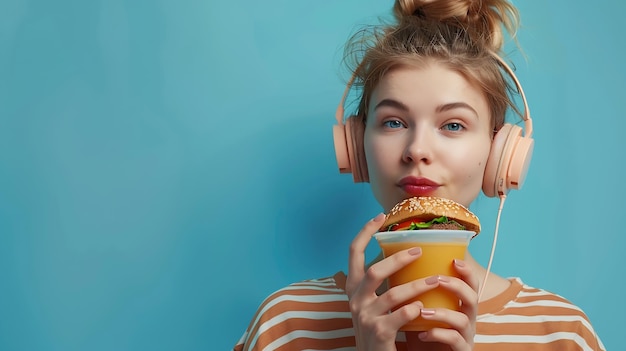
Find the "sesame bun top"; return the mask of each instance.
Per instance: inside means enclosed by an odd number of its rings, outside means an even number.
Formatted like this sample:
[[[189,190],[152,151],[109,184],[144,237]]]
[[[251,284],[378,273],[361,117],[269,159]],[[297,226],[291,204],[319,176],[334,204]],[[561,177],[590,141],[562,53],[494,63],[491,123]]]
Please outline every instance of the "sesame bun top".
[[[438,197],[430,197],[414,197],[403,200],[394,206],[386,216],[383,224],[380,229],[387,228],[391,225],[406,221],[415,218],[416,220],[425,221],[444,216],[465,226],[466,230],[472,231],[478,234],[481,229],[479,220],[477,216],[464,206],[452,200]]]

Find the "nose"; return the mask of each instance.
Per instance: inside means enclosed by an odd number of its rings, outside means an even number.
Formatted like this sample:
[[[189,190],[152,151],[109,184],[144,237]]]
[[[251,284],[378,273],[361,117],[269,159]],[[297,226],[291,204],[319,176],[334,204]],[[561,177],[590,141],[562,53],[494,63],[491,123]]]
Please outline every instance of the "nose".
[[[405,163],[421,163],[430,164],[432,161],[432,138],[428,131],[421,129],[423,130],[417,130],[409,134],[405,149],[402,158]]]

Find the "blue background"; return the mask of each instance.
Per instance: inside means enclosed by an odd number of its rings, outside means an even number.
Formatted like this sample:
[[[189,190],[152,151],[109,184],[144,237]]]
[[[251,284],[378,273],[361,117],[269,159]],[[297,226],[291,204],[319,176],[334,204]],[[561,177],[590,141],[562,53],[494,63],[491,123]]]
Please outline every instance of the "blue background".
[[[228,350],[238,340],[264,296],[290,282],[329,275],[346,268],[348,243],[365,222],[380,211],[366,184],[353,185],[349,176],[337,174],[330,130],[346,76],[340,65],[343,43],[361,24],[372,23],[391,8],[392,1],[356,0],[330,1],[172,1],[1,0],[0,15],[0,350]],[[494,271],[505,276],[521,276],[527,283],[564,295],[586,311],[608,349],[621,349],[625,310],[623,299],[623,200],[626,194],[623,173],[626,121],[623,19],[625,3],[618,0],[594,2],[555,0],[549,2],[518,1],[523,25],[518,37],[527,57],[513,55],[534,116],[536,150],[524,190],[511,193],[504,209]],[[487,263],[498,202],[483,196],[472,207],[483,223],[484,233],[471,244],[475,258]]]

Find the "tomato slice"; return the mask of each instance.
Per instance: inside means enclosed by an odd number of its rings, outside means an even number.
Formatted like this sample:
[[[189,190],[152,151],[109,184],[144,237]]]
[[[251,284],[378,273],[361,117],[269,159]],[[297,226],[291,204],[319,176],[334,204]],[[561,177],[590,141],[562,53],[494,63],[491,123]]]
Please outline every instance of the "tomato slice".
[[[408,230],[411,226],[412,223],[426,223],[424,222],[417,222],[414,220],[407,220],[397,224],[390,226],[392,227],[388,230],[391,231]]]

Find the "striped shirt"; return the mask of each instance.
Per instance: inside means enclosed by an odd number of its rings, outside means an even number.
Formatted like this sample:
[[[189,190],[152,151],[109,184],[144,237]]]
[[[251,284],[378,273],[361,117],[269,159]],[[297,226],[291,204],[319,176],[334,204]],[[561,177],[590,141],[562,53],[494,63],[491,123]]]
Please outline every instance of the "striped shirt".
[[[234,347],[234,351],[307,350],[355,350],[355,341],[351,315],[345,290],[346,275],[341,271],[331,277],[305,281],[289,285],[266,298],[257,311],[247,330]],[[590,350],[599,351],[605,349],[583,311],[562,297],[546,291],[525,285],[519,278],[511,278],[509,288],[497,296],[480,303],[476,326],[474,351],[560,350]],[[405,334],[399,331],[396,342],[397,351],[406,350]]]

